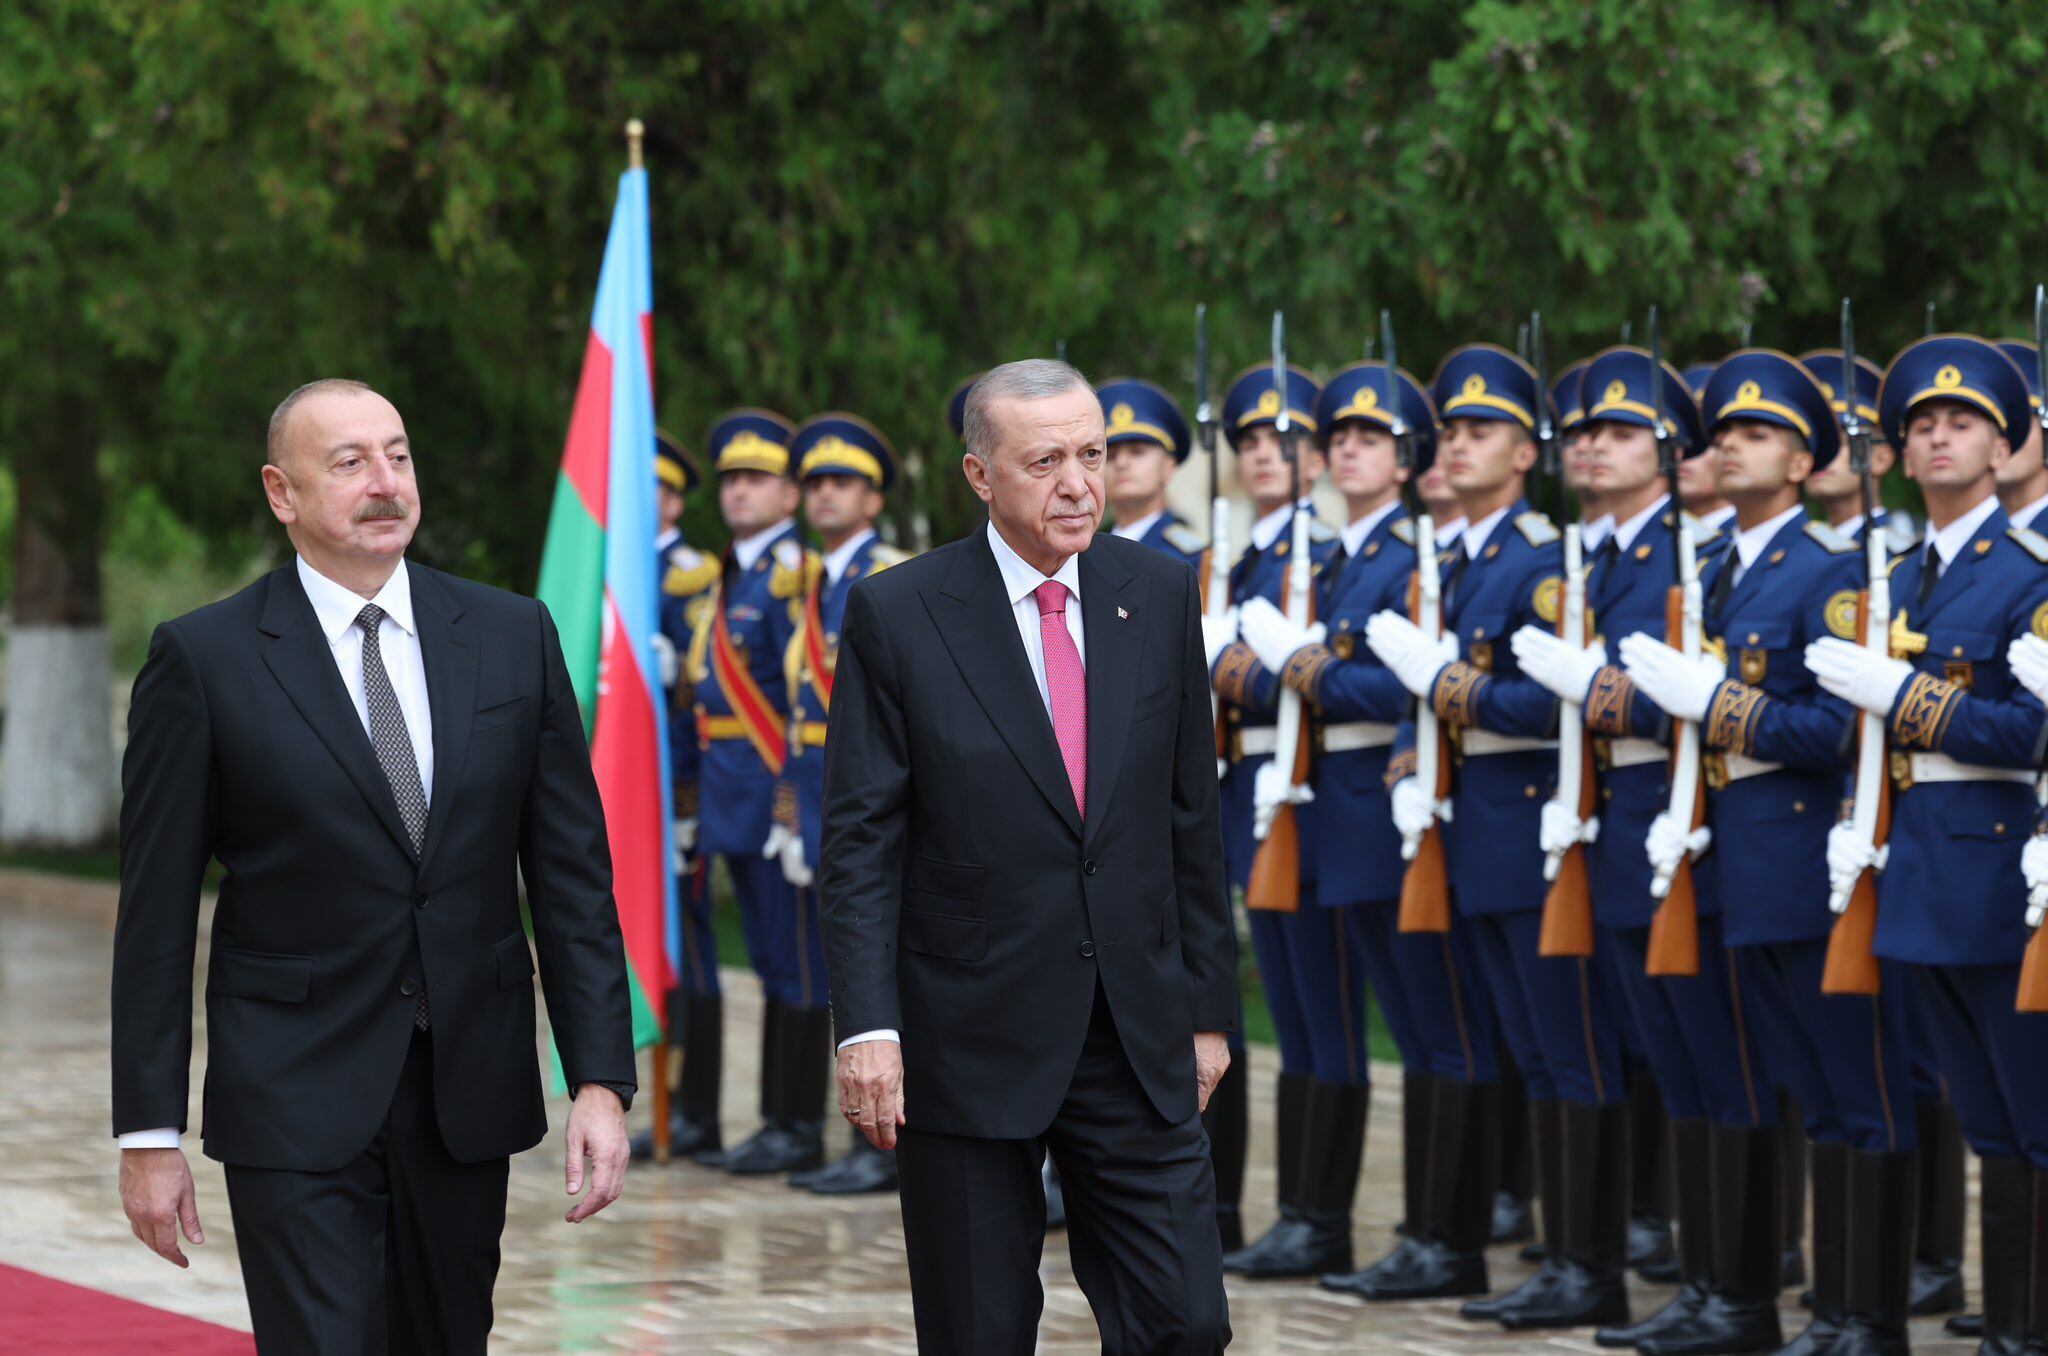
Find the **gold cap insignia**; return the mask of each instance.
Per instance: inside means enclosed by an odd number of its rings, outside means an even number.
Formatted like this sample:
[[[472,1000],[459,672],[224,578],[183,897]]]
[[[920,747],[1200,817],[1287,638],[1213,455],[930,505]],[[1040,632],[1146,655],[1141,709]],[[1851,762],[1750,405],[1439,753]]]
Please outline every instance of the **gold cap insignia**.
[[[1956,389],[1962,385],[1963,377],[1957,365],[1949,364],[1938,370],[1934,378],[1935,387],[1946,390]]]
[[[1624,400],[1628,393],[1627,386],[1624,380],[1617,379],[1610,382],[1603,393],[1602,404],[1616,404]]]
[[[1738,389],[1736,396],[1736,402],[1747,404],[1759,401],[1762,396],[1762,389],[1759,383],[1753,379],[1742,383]]]
[[[1119,402],[1111,408],[1108,431],[1114,433],[1127,431],[1135,426],[1136,418],[1134,408],[1127,402]]]
[[[1281,395],[1277,390],[1269,389],[1260,394],[1257,404],[1257,410],[1259,414],[1268,416],[1277,415],[1281,407]]]
[[[1462,394],[1468,397],[1483,395],[1487,393],[1487,388],[1484,376],[1478,373],[1473,373],[1466,378],[1462,387]]]

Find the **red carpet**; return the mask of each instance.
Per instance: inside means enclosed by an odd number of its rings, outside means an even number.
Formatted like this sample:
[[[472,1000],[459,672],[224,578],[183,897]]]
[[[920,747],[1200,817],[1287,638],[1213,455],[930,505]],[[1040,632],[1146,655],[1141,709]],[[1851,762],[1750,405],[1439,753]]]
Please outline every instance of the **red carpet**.
[[[250,1356],[256,1351],[252,1335],[0,1264],[0,1353],[75,1356]]]

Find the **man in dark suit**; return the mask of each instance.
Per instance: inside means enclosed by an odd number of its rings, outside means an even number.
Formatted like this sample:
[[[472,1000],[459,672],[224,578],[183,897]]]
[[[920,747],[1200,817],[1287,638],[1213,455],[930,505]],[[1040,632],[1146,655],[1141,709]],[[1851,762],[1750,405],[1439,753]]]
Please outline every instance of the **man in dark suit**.
[[[907,1254],[921,1352],[1030,1353],[1043,1298],[1037,1275],[1045,1218],[1038,1163],[1048,1149],[1064,1183],[1072,1262],[1110,1353],[1214,1353],[1229,1341],[1209,1154],[1198,1113],[1227,1065],[1226,1035],[1239,1025],[1236,948],[1225,892],[1211,721],[1197,581],[1183,562],[1095,531],[1103,502],[1104,416],[1085,379],[1067,364],[1035,359],[996,368],[977,381],[967,401],[965,475],[990,512],[986,528],[856,585],[848,600],[831,709],[820,878],[844,1114],[880,1147],[897,1147]]]
[[[319,381],[292,393],[272,416],[263,484],[298,556],[236,596],[159,626],[135,686],[123,778],[122,881],[112,986],[113,1127],[122,1144],[122,1204],[139,1239],[181,1267],[180,1237],[203,1243],[190,1171],[177,1141],[186,1121],[193,965],[201,883],[210,858],[224,866],[207,975],[206,1153],[223,1163],[258,1345],[265,1353],[484,1352],[510,1157],[547,1133],[535,1046],[534,961],[519,912],[522,874],[554,1033],[575,1098],[565,1138],[573,1223],[617,1199],[625,1166],[624,1106],[635,1085],[626,981],[604,822],[577,706],[551,618],[541,604],[404,561],[420,512],[412,455],[398,411],[360,382]]]

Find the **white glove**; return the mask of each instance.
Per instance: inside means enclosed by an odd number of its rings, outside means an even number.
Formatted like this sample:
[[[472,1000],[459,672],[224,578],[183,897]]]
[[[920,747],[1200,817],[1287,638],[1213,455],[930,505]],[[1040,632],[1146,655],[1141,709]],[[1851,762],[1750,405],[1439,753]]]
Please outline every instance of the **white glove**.
[[[802,837],[797,828],[774,822],[761,854],[764,859],[779,860],[786,880],[794,887],[803,888],[811,883],[812,875],[804,859]]]
[[[1675,648],[1640,631],[1622,638],[1618,652],[1630,678],[1658,707],[1675,719],[1694,722],[1704,720],[1718,686],[1726,679],[1726,664],[1705,656],[1690,658]]]
[[[1419,698],[1429,698],[1441,669],[1459,658],[1455,635],[1445,635],[1432,643],[1410,619],[1392,611],[1383,611],[1371,617],[1366,627],[1367,644],[1410,692]]]
[[[1598,643],[1585,647],[1577,647],[1546,630],[1532,625],[1524,625],[1510,637],[1510,647],[1522,672],[1570,705],[1583,706],[1595,676],[1608,662],[1604,645]]]
[[[1208,669],[1213,669],[1222,651],[1237,638],[1237,609],[1231,608],[1220,617],[1213,617],[1205,613],[1201,620]]]
[[[677,653],[673,643],[666,634],[657,631],[651,635],[650,640],[660,684],[665,689],[674,687],[679,675],[679,667]]]
[[[674,820],[672,841],[673,847],[673,868],[677,874],[684,874],[689,870],[697,839],[698,820],[693,817]]]
[[[2048,702],[2048,642],[2030,633],[2013,640],[2007,651],[2008,663],[2014,676],[2038,698]]]
[[[1391,791],[1390,800],[1393,821],[1403,840],[1403,858],[1408,861],[1413,858],[1424,835],[1436,819],[1428,796],[1415,776],[1406,776],[1397,781]]]
[[[1862,709],[1881,716],[1888,715],[1900,689],[1910,680],[1914,669],[1907,662],[1878,655],[1850,641],[1834,637],[1824,637],[1809,643],[1804,653],[1805,663],[1824,689]]]
[[[1827,842],[1826,855],[1830,886],[1830,910],[1838,915],[1845,911],[1857,879],[1867,867],[1882,873],[1888,859],[1888,847],[1875,849],[1857,834],[1850,822],[1840,820],[1830,828]]]
[[[2021,865],[2028,887],[2026,924],[2029,929],[2038,928],[2048,910],[2048,836],[2037,835],[2030,838],[2023,850]]]
[[[1705,851],[1711,841],[1711,831],[1704,825],[1690,833],[1684,832],[1666,811],[1659,813],[1653,821],[1645,840],[1647,855],[1655,876],[1661,879],[1669,879],[1688,854],[1696,858]]]
[[[1254,776],[1254,833],[1256,839],[1263,841],[1280,806],[1290,803],[1303,804],[1314,799],[1309,785],[1292,785],[1291,768],[1282,768],[1277,759],[1269,759],[1258,766]]]
[[[1308,645],[1322,643],[1327,630],[1321,623],[1298,627],[1267,599],[1260,597],[1249,600],[1237,610],[1238,635],[1254,653],[1263,667],[1275,674],[1281,673],[1295,652]]]
[[[1598,835],[1600,822],[1597,817],[1581,821],[1570,806],[1554,799],[1543,804],[1539,821],[1539,843],[1546,855],[1545,876],[1547,880],[1555,880],[1563,856],[1574,844],[1594,842]]]

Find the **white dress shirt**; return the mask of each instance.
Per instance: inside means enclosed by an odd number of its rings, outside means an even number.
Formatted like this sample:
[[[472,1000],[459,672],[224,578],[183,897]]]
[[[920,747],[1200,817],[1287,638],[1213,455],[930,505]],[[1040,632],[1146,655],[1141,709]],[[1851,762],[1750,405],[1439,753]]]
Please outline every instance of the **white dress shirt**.
[[[1435,533],[1439,550],[1447,547],[1457,540],[1464,529],[1465,519],[1460,516],[1434,523]]]
[[[827,579],[830,584],[836,585],[845,572],[855,553],[868,541],[877,535],[873,528],[866,528],[856,533],[838,547],[825,555],[823,561]]]
[[[1253,548],[1262,551],[1272,547],[1283,531],[1291,526],[1294,509],[1284,505],[1258,518],[1253,524],[1250,535]],[[1309,514],[1313,519],[1314,507],[1311,498],[1303,497],[1295,507]]]
[[[1346,557],[1356,557],[1363,548],[1366,539],[1380,522],[1399,507],[1399,500],[1395,499],[1346,525],[1341,534]]]
[[[1050,721],[1052,713],[1044,660],[1039,611],[1034,597],[1036,590],[1050,578],[1066,585],[1069,596],[1065,613],[1066,625],[1085,669],[1086,647],[1079,600],[1078,556],[1069,556],[1054,575],[1048,576],[1026,561],[1006,542],[991,519],[987,529],[988,539],[1024,648],[1027,660]],[[900,1041],[900,1033],[893,1029],[878,1029],[859,1033],[838,1042],[838,1050],[869,1041]]]
[[[786,517],[774,525],[744,538],[735,539],[732,548],[739,571],[743,573],[752,569],[762,554],[774,540],[790,529],[794,522],[793,518]]]
[[[1933,529],[1931,522],[1925,548],[1938,553],[1944,571],[1952,563],[1965,544],[1998,506],[1995,496],[1987,495],[1985,499],[1970,510],[1940,529]],[[1926,549],[1922,551],[1924,569]]]
[[[1736,509],[1731,504],[1702,515],[1697,515],[1700,522],[1706,527],[1717,530],[1726,530],[1736,517]]]
[[[391,684],[404,717],[427,801],[431,804],[434,768],[431,712],[407,569],[403,559],[381,590],[370,600],[319,573],[300,556],[296,562],[298,576],[367,737],[370,727],[363,680],[363,632],[355,623],[364,606],[374,604],[385,612],[379,626],[379,646]],[[117,1138],[119,1148],[177,1148],[181,1139],[175,1126],[124,1133]]]
[[[1468,558],[1477,559],[1488,538],[1508,511],[1508,506],[1503,506],[1477,522],[1465,525],[1461,533],[1464,551]]]
[[[1628,551],[1652,517],[1660,512],[1669,501],[1669,494],[1660,497],[1651,505],[1624,522],[1616,521],[1611,532],[1619,553]]]
[[[2010,523],[2015,527],[2030,529],[2044,509],[2048,507],[2048,496],[2044,496],[2009,514]]]
[[[1796,503],[1793,507],[1754,527],[1741,530],[1734,539],[1733,547],[1739,567],[1732,583],[1740,581],[1769,543],[1785,525],[1796,518],[1803,518],[1805,514],[1804,506]]]
[[[1120,522],[1111,529],[1113,535],[1129,540],[1139,540],[1164,514],[1165,510],[1161,509],[1127,524]]]
[[[1581,525],[1582,550],[1588,555],[1596,552],[1609,536],[1614,533],[1616,525],[1612,514],[1603,514],[1598,517]]]

